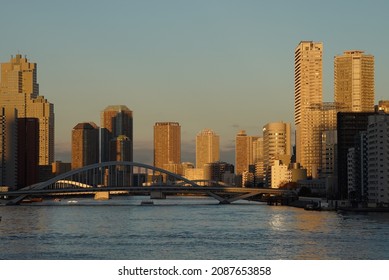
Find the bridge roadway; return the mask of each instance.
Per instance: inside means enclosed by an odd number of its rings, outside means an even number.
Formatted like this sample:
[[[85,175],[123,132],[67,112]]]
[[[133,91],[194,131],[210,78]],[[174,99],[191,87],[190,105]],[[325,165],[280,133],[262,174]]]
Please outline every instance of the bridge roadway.
[[[235,201],[248,198],[257,195],[263,195],[263,194],[280,196],[283,195],[294,195],[294,192],[286,190],[262,188],[221,187],[209,186],[186,186],[178,185],[180,186],[162,185],[154,185],[148,186],[137,187],[133,186],[129,187],[117,187],[113,186],[109,187],[72,188],[42,189],[28,189],[5,192],[0,192],[0,197],[5,195],[9,197],[17,197],[17,198],[9,201],[8,205],[18,204],[21,200],[27,196],[37,196],[61,194],[72,193],[86,193],[107,192],[124,191],[130,194],[148,194],[152,195],[159,194],[163,197],[168,194],[172,195],[177,194],[206,194],[218,200],[222,204],[229,204]]]

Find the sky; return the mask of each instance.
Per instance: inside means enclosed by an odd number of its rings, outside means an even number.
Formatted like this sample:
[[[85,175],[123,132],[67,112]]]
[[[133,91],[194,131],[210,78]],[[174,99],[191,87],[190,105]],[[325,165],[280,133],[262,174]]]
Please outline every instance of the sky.
[[[55,106],[55,137],[56,160],[70,161],[71,147],[71,130],[77,123],[91,121],[100,126],[100,112],[110,105],[125,105],[134,112],[134,161],[149,164],[153,162],[153,126],[155,122],[172,121],[181,123],[182,161],[195,162],[195,138],[197,133],[206,128],[214,130],[220,136],[221,160],[234,163],[235,134],[244,129],[248,135],[262,135],[262,127],[269,122],[290,122],[293,128],[294,98],[294,49],[303,40],[323,42],[323,101],[333,101],[333,57],[351,49],[362,50],[375,56],[375,101],[389,99],[389,16],[389,1],[340,1],[222,0],[145,0],[111,1],[63,0],[8,1],[0,0],[0,62],[8,62],[11,56],[20,53],[37,64],[40,93]]]

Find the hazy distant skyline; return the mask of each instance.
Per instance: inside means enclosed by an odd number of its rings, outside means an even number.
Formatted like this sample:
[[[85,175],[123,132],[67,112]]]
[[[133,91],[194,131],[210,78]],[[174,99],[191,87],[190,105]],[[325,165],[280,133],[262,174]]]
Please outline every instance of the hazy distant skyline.
[[[195,162],[195,141],[197,133],[206,128],[213,129],[220,137],[221,160],[234,163],[233,155],[235,135],[242,129],[249,135],[262,135],[262,128],[266,123],[282,121],[293,124],[294,96],[294,49],[302,39],[323,42],[323,101],[333,101],[333,57],[346,50],[357,49],[375,56],[375,101],[389,98],[388,86],[389,64],[389,39],[387,35],[389,1],[224,1],[219,0],[197,1],[155,1],[7,1],[2,3],[0,13],[0,62],[8,62],[11,55],[22,54],[38,65],[38,80],[40,91],[55,107],[56,160],[70,161],[71,130],[77,123],[91,121],[100,126],[100,112],[109,105],[126,105],[134,114],[134,160],[152,164],[153,126],[156,122],[180,122],[182,134],[182,161]]]

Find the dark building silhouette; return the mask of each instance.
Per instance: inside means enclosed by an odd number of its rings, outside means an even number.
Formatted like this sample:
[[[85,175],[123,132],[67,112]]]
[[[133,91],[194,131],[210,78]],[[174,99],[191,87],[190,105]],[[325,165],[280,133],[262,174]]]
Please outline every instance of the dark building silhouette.
[[[338,190],[336,193],[336,197],[339,199],[348,199],[348,179],[347,156],[349,148],[355,148],[357,144],[356,139],[360,132],[367,130],[368,122],[368,116],[369,116],[375,113],[371,112],[341,112],[337,114],[337,138],[338,143],[337,147],[338,161]]]
[[[39,118],[18,118],[17,121],[17,182],[17,188],[21,188],[37,183],[39,180]]]

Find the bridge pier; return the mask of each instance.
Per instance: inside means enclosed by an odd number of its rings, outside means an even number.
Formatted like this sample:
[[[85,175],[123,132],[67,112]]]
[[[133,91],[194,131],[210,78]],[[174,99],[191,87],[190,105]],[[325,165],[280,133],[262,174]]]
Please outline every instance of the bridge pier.
[[[96,192],[94,198],[96,200],[109,200],[110,198],[110,192]]]

